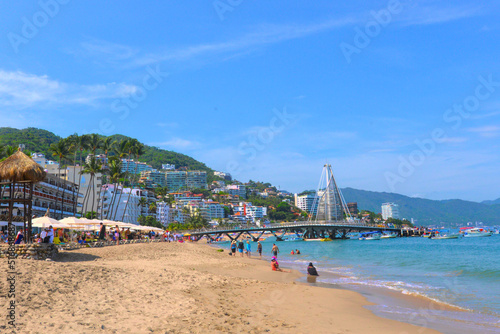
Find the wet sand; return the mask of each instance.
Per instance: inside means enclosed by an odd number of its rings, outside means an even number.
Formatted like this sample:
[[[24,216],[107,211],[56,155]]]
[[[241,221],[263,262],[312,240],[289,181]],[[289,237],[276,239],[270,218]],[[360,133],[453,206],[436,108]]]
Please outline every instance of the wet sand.
[[[371,304],[360,294],[352,291],[315,287],[295,282],[302,275],[295,271],[290,273],[272,272],[268,263],[252,259],[228,256],[227,251],[219,252],[215,248],[199,244],[156,243],[152,244],[137,244],[62,252],[55,261],[17,260],[19,274],[16,288],[23,293],[17,297],[18,309],[18,333],[254,333],[439,333],[433,330],[375,316],[372,312],[363,306]],[[6,310],[6,262],[2,261],[4,268],[0,274],[1,302],[2,310]],[[4,332],[6,324],[0,322],[0,332]]]

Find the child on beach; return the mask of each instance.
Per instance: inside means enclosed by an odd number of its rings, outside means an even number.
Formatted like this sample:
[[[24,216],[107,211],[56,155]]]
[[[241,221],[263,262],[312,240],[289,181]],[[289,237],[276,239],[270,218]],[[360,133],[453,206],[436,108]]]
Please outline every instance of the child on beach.
[[[247,257],[251,257],[251,245],[249,240],[247,240],[246,248],[247,256]]]

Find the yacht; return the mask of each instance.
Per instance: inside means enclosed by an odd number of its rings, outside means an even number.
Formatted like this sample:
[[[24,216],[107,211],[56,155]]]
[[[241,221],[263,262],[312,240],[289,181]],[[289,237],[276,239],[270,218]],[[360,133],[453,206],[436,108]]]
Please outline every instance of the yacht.
[[[464,237],[485,237],[492,236],[493,232],[488,231],[483,229],[484,228],[473,228],[466,230],[464,234]]]

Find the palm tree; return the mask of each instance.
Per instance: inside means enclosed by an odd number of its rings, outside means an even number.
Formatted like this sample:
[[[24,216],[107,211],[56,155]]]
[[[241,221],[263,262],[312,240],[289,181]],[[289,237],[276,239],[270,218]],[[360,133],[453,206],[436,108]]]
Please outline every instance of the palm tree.
[[[100,147],[101,146],[102,138],[97,134],[90,134],[88,138],[88,146],[94,156],[95,156],[96,152]]]
[[[9,156],[13,155],[16,151],[16,148],[10,145],[9,145],[5,147],[6,155]]]
[[[118,181],[126,175],[126,173],[122,171],[122,165],[121,160],[115,157],[112,158],[110,158],[108,165],[108,170],[106,171],[109,176],[109,182],[113,184],[114,192],[110,201],[110,205],[106,217],[108,219],[112,217],[113,208],[116,198]]]
[[[115,179],[116,183],[120,182],[122,186],[122,190],[119,197],[118,203],[120,203],[123,190],[123,183],[122,179],[127,175],[121,172],[121,159],[128,157],[129,148],[130,142],[127,140],[123,140],[119,142],[116,141],[112,143],[112,150],[114,151],[116,159],[120,162],[120,173],[119,177]],[[115,189],[113,200],[113,207],[116,200],[117,189],[118,189],[116,184]],[[116,216],[116,210],[119,208],[117,204],[114,216]],[[113,210],[111,212],[110,220],[113,216]],[[117,175],[116,170],[113,174]]]
[[[90,174],[90,182],[86,192],[84,200],[84,206],[81,211],[86,211],[88,205],[88,201],[90,197],[89,195],[90,193],[90,183],[92,184],[92,192],[95,197],[95,175],[99,173],[102,173],[102,166],[93,155],[89,160],[83,167],[83,168],[80,172],[80,174]],[[94,205],[95,201],[93,199],[92,204],[91,212],[94,212]]]
[[[157,207],[157,206],[156,202],[151,202],[149,205],[149,212],[152,213],[156,213]]]
[[[72,138],[74,148],[75,150],[75,158],[76,154],[79,150],[79,166],[83,166],[82,160],[83,156],[83,151],[87,149],[88,147],[89,136],[87,135],[84,135],[80,136],[76,136]],[[80,192],[81,186],[81,173],[79,173],[78,188]],[[76,211],[76,206],[74,209],[75,213]],[[76,159],[75,160],[75,168],[76,166]]]
[[[134,139],[129,142],[129,156],[133,155],[136,159],[136,160],[145,153],[144,146],[143,144]],[[131,189],[133,189],[135,184],[135,178],[137,175],[138,161],[136,161],[136,165],[134,175],[132,176]],[[129,194],[125,207],[122,218],[122,222],[129,202],[130,200],[131,192],[130,190]]]
[[[103,166],[102,165],[103,172],[106,172],[108,168],[108,158],[109,152],[113,149],[114,145],[115,142],[113,141],[112,137],[106,137],[101,143],[101,150],[104,151],[104,155],[105,155]],[[103,204],[102,196],[103,198],[102,191],[103,188],[105,177],[104,173],[103,175],[99,192],[99,197],[98,212],[99,210],[99,206],[101,206],[101,214],[100,216],[102,220],[103,210],[102,206]]]
[[[79,149],[78,145],[79,139],[79,137],[77,133],[76,133],[66,138],[66,142],[70,146],[68,147],[69,153],[74,153],[73,166],[73,179],[72,181],[75,186],[76,184],[76,165],[77,153]],[[74,203],[73,208],[73,215],[76,215],[76,210],[78,201],[78,197],[77,195],[75,199],[75,190],[73,192]],[[77,192],[78,194],[79,192],[79,188],[78,186]],[[73,189],[75,189],[76,188],[74,186]]]
[[[68,148],[67,142],[62,139],[56,143],[51,144],[48,151],[51,151],[53,156],[58,158],[58,164],[59,162],[58,171],[58,178],[60,178],[61,169],[61,165],[64,159],[68,156],[70,152]],[[64,201],[64,197],[66,186],[66,180],[64,177],[63,184],[63,189],[61,197],[61,213],[59,219],[63,218]],[[57,210],[57,198],[56,203],[55,214]]]

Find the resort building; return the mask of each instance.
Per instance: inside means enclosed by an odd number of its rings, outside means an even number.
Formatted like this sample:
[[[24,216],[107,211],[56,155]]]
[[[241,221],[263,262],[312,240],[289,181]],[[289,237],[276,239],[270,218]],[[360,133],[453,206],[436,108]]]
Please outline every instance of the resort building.
[[[214,171],[214,175],[229,181],[233,180],[232,179],[232,177],[230,173],[222,172],[218,171]]]
[[[234,196],[236,195],[240,197],[238,198],[246,199],[246,186],[244,185],[229,185],[224,188],[227,193]]]
[[[65,179],[79,185],[79,192],[81,195],[78,199],[78,203],[80,204],[84,214],[91,211],[93,206],[95,212],[97,212],[100,205],[100,200],[102,181],[102,174],[100,173],[96,174],[91,183],[91,174],[80,174],[83,168],[82,166],[68,166],[65,171]],[[83,206],[85,198],[87,204],[85,208]],[[87,195],[87,198],[84,197]]]
[[[140,173],[141,177],[139,182],[142,183],[148,188],[164,187],[167,185],[165,173],[154,169],[150,171],[144,171]]]
[[[358,209],[357,202],[350,202],[352,203],[347,203],[347,205],[349,212],[351,215],[352,216],[357,216],[358,212]]]
[[[32,200],[32,214],[37,217],[44,216],[48,211],[51,218],[60,219],[71,216],[75,216],[75,212],[81,211],[77,200],[79,195],[77,185],[71,182],[62,179],[50,174],[47,174],[44,180],[38,183],[34,184]],[[16,202],[13,206],[18,208],[18,210],[23,211],[22,204]]]
[[[96,161],[97,161],[102,165],[107,165],[108,161],[108,159],[106,155],[104,154],[100,154],[96,156],[95,157]],[[86,157],[85,162],[88,164],[94,156],[93,154],[90,154]]]
[[[115,187],[114,185],[106,184],[102,188],[102,206],[99,210],[99,218],[102,210],[102,218],[107,219],[121,221],[134,224],[138,224],[138,219],[140,215],[147,216],[155,216],[157,212],[153,213],[149,213],[149,204],[156,200],[153,192],[147,190],[134,188],[123,188],[120,186]],[[140,205],[141,198],[145,199],[145,205]]]
[[[316,214],[318,202],[318,196],[314,193],[311,193],[302,195],[295,194],[295,206],[302,210],[307,212],[309,213]]]
[[[162,170],[175,170],[175,165],[173,164],[162,164]]]
[[[121,159],[122,163],[122,172],[127,172],[131,174],[139,174],[144,171],[152,171],[153,167],[143,162],[135,161],[132,159]]]
[[[399,219],[400,215],[399,214],[399,207],[397,204],[393,203],[383,203],[382,206],[382,218],[383,220],[387,220],[389,218]]]
[[[172,209],[167,203],[162,201],[163,202],[157,202],[156,205],[157,208],[156,215],[157,220],[164,226],[168,226],[172,221],[172,217],[171,212],[172,214]]]
[[[166,182],[167,188],[171,191],[179,191],[185,189],[197,189],[195,188],[207,189],[207,173],[204,171],[165,171],[166,178]]]
[[[255,219],[259,219],[264,217],[267,216],[267,207],[259,206],[255,206],[251,204],[253,203],[247,202],[240,202],[237,206],[233,206],[233,210],[236,216],[240,218],[249,219],[253,221],[255,221]]]

